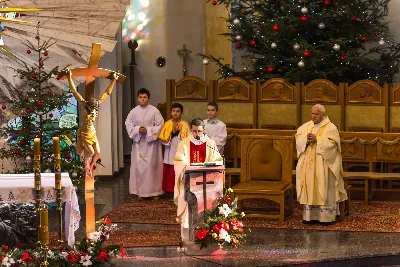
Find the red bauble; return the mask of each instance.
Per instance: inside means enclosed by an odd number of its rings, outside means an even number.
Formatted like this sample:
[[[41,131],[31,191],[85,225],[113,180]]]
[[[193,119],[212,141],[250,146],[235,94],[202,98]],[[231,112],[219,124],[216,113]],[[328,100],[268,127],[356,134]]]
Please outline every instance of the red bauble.
[[[366,40],[367,42],[367,37],[366,36],[362,36],[361,39],[361,40],[365,42]]]
[[[44,66],[44,62],[42,61],[38,64],[42,67]]]
[[[238,49],[242,47],[242,44],[241,43],[236,43],[235,45],[237,49],[238,47]]]
[[[346,55],[342,55],[338,58],[342,61],[344,61],[346,57],[344,56]]]
[[[28,102],[29,100],[29,98],[25,98],[24,100]]]
[[[330,3],[330,0],[325,0],[324,4],[327,5],[331,4]]]
[[[309,57],[310,56],[310,52],[306,50],[306,51],[303,52],[303,56],[305,57]]]
[[[42,157],[43,159],[44,155],[41,151],[40,156],[41,159]]]
[[[48,51],[45,51],[44,54],[44,56],[48,56]]]
[[[274,31],[279,31],[279,27],[276,23],[275,26],[274,24],[272,28],[273,30]]]
[[[213,0],[215,1],[212,1],[212,5],[217,5],[217,1]]]
[[[4,110],[5,108],[6,110],[6,106],[3,104],[1,108]]]
[[[305,22],[307,21],[307,18],[304,14],[301,18],[302,21]]]
[[[49,117],[52,118],[54,116],[51,112],[51,114],[49,114]]]
[[[19,143],[22,147],[25,143],[24,140],[20,140]]]
[[[273,72],[273,68],[272,67],[268,67],[267,71],[269,72],[267,73],[272,73]]]
[[[69,103],[68,102],[66,99],[63,103],[64,103],[65,105]]]
[[[37,135],[39,136],[40,135],[40,131],[37,131],[36,134]]]
[[[33,113],[34,109],[31,107],[29,107],[29,112],[32,113]]]
[[[49,89],[47,92],[48,94],[52,94],[52,90]]]
[[[19,150],[15,150],[15,154],[18,155],[22,154],[21,153]]]
[[[36,74],[32,74],[31,77],[32,79],[36,79],[37,77],[37,75]]]
[[[71,159],[71,154],[70,153],[66,153],[65,156],[66,159]]]
[[[31,50],[27,50],[27,54],[31,54]]]
[[[352,21],[356,21],[357,19],[358,18],[354,15],[352,16],[351,16],[350,20]]]
[[[255,40],[251,40],[250,43],[251,46],[255,46],[256,45],[256,41]]]
[[[43,105],[43,101],[38,101],[37,104],[38,106],[42,106]]]

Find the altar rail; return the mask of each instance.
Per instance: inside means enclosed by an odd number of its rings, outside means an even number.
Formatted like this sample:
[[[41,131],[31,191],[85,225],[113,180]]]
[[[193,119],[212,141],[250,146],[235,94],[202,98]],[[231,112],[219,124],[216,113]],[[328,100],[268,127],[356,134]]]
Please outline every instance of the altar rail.
[[[381,173],[382,171],[392,172],[396,169],[400,168],[400,135],[395,133],[379,133],[357,132],[340,132],[343,163],[344,171],[356,167],[363,167],[371,171],[377,171],[378,163],[388,163],[379,165]],[[229,167],[240,168],[241,152],[241,135],[270,135],[291,136],[295,135],[296,130],[278,130],[256,129],[243,129],[227,128],[228,133],[227,142],[225,146],[225,158]],[[295,145],[294,147],[294,159],[297,158]]]
[[[257,81],[247,82],[239,77],[232,77],[219,81],[205,81],[198,77],[188,76],[178,81],[172,80],[166,80],[166,103],[160,106],[165,119],[170,118],[170,108],[173,102],[180,102],[184,107],[183,117],[188,121],[196,117],[206,118],[206,106],[209,101],[216,101],[219,106],[219,118],[229,126],[243,129],[250,128],[254,129],[293,130],[311,119],[311,106],[317,103],[325,104],[327,113],[331,120],[341,131],[362,132],[400,132],[400,85],[388,84],[381,86],[371,80],[361,80],[350,85],[346,83],[335,84],[329,80],[318,79],[306,84],[300,82],[293,84],[287,82],[283,79],[275,78],[262,83]]]

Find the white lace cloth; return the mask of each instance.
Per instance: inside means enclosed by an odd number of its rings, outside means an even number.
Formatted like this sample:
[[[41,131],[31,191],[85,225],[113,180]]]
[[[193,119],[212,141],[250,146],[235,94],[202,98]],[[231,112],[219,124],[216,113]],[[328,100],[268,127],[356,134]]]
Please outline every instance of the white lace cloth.
[[[19,203],[28,202],[35,203],[34,178],[34,174],[0,174],[0,202],[9,203]],[[64,188],[63,193],[63,200],[65,203],[65,236],[68,243],[71,246],[75,244],[75,232],[79,227],[79,223],[81,218],[76,190],[72,183],[68,173],[62,173],[62,177],[61,181]],[[54,173],[41,173],[41,182],[42,190],[41,195],[42,201],[50,203],[56,201],[55,178]]]

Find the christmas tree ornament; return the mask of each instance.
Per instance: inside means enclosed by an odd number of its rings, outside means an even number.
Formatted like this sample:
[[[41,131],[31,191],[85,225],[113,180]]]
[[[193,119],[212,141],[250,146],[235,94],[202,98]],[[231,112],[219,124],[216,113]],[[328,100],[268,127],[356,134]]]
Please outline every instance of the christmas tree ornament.
[[[203,66],[204,65],[208,65],[209,64],[209,60],[206,58],[205,57],[202,61]]]
[[[250,43],[251,46],[255,46],[256,45],[256,41],[255,40],[251,40]]]
[[[305,57],[309,57],[310,56],[310,52],[306,50],[306,51],[303,52],[303,56]]]
[[[235,44],[236,48],[238,49],[242,47],[242,44],[239,42]]]
[[[322,30],[323,29],[325,28],[325,24],[321,22],[318,24],[318,28]]]
[[[272,49],[276,49],[278,45],[276,44],[278,43],[273,42],[272,44],[271,42],[271,47]]]
[[[238,41],[242,40],[242,36],[238,35],[234,38]]]
[[[48,51],[45,51],[44,54],[44,56],[48,56],[49,52],[48,54]]]
[[[217,1],[215,0],[213,0],[212,3],[212,5],[217,5]]]
[[[17,73],[15,73],[14,72],[13,77],[16,77],[17,75]]]
[[[350,17],[351,22],[352,21],[356,21],[357,19],[358,18],[354,15]]]
[[[31,107],[29,107],[29,112],[32,113],[34,112],[34,109]]]
[[[22,147],[25,143],[24,140],[20,140],[19,143]]]
[[[40,136],[38,135],[40,135],[40,131],[36,131],[36,135]]]
[[[40,67],[43,67],[44,66],[44,62],[42,61],[39,63]]]
[[[29,100],[29,98],[24,98],[24,100],[28,102]]]
[[[72,172],[71,176],[74,178],[75,178],[79,175],[75,172]]]
[[[66,153],[65,156],[66,159],[71,159],[71,154],[70,153]]]
[[[303,15],[302,17],[301,15],[301,20],[304,22],[308,21],[307,20],[307,16]]]
[[[300,48],[300,46],[297,42],[293,47],[294,50],[299,50]]]
[[[378,42],[380,46],[381,46],[385,45],[385,41],[383,40],[379,40],[379,42]]]
[[[32,74],[31,77],[32,79],[36,79],[37,77],[37,75],[36,74]]]
[[[42,106],[44,104],[43,101],[38,101],[37,104],[38,106]]]
[[[272,67],[268,67],[267,71],[269,72],[267,73],[272,73],[273,72],[273,68]]]
[[[324,3],[326,5],[330,5],[330,0],[325,0]]]
[[[14,155],[20,155],[21,153],[21,151],[17,149],[17,151],[16,149],[14,153],[16,154]]]
[[[52,94],[52,90],[50,88],[47,92],[48,94]]]
[[[43,172],[47,173],[51,173],[51,170],[49,169],[47,169]]]
[[[51,113],[49,115],[50,118],[53,118],[54,115]]]
[[[27,163],[30,163],[32,160],[32,158],[28,155],[25,159]]]
[[[308,13],[308,9],[306,7],[302,7],[304,8],[301,8],[301,13],[306,14]]]
[[[0,107],[4,110],[6,109],[6,106],[4,104]]]
[[[28,49],[27,52],[27,54],[31,54],[32,53],[31,50]]]
[[[274,24],[272,28],[273,30],[274,31],[279,31],[279,27],[276,23],[275,26]]]
[[[240,24],[240,20],[237,18],[233,20],[233,24],[235,25],[239,25]]]
[[[346,55],[342,55],[338,58],[342,61],[344,61],[346,57],[344,56]]]
[[[31,88],[31,92],[35,92],[35,89],[33,88]]]
[[[306,65],[305,64],[302,60],[299,62],[298,61],[298,65],[301,69],[302,68]]]
[[[41,151],[40,156],[41,159],[42,157],[43,159],[44,155]]]
[[[333,46],[333,50],[338,51],[340,50],[340,45],[336,44]]]
[[[366,40],[367,42],[367,37],[366,36],[362,36],[361,39],[361,41],[365,42]]]

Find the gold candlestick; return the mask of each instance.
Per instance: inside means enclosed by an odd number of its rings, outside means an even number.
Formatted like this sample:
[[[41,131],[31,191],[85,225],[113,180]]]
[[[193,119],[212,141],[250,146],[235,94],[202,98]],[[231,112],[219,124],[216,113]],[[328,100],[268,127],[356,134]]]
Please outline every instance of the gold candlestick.
[[[44,254],[44,257],[42,266],[47,266],[49,265],[47,261],[48,248],[49,240],[48,221],[48,212],[47,205],[43,204],[40,210],[40,236],[41,248]]]
[[[34,169],[33,167],[34,173],[34,188],[36,193],[35,198],[36,203],[36,207],[38,222],[38,245],[40,245],[41,236],[40,223],[40,211],[42,202],[41,199],[41,176],[40,169],[41,171],[40,160],[40,138],[35,138],[34,141]]]
[[[59,137],[53,137],[53,144],[54,162],[55,184],[57,208],[56,209],[58,212],[58,223],[59,221],[58,230],[58,243],[61,245],[63,242],[63,224],[62,213],[63,209],[62,204],[63,200],[62,199],[62,191],[63,189],[61,181],[61,161],[60,152]]]

